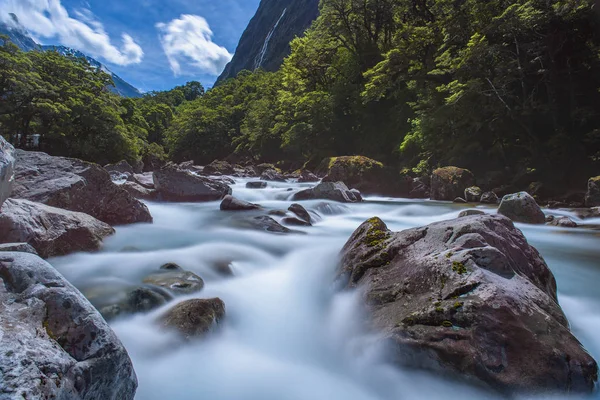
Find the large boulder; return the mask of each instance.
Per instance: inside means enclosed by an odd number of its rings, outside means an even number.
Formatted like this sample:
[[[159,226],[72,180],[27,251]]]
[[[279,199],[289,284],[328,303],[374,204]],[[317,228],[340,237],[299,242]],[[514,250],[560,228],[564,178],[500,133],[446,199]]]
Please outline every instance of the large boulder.
[[[17,160],[15,172],[15,185],[12,197],[21,198],[55,207],[88,214],[110,225],[117,225],[141,222],[152,222],[152,218],[146,205],[137,200],[121,187],[112,182],[108,172],[98,165],[71,158],[55,157],[39,152],[28,152],[17,149]]]
[[[371,324],[390,343],[394,362],[413,368],[421,368],[487,386],[507,395],[524,392],[590,393],[597,379],[597,364],[570,331],[568,322],[557,301],[555,278],[541,257],[509,219],[498,215],[475,215],[432,224],[428,226],[394,233],[378,218],[369,219],[355,231],[342,250],[342,259],[338,272],[339,285],[351,288],[360,287]]]
[[[131,360],[122,344],[101,316],[79,291],[68,282],[50,265],[35,255],[24,253],[0,253],[0,349],[0,397],[4,399],[73,399],[94,400],[98,399],[133,400],[137,386],[137,380]]]
[[[28,243],[33,246],[40,256],[44,258],[63,255],[78,251],[94,251],[100,248],[104,238],[114,233],[114,229],[109,225],[83,213],[74,212],[20,199],[8,199],[0,210],[0,243],[10,243],[21,242]]]
[[[217,298],[211,299],[192,299],[179,303],[168,311],[159,319],[159,323],[165,328],[177,331],[187,339],[195,337],[201,337],[210,332],[225,316],[225,304],[221,299]]]
[[[148,173],[134,174],[132,177],[133,182],[134,182],[148,189],[154,189],[153,173]]]
[[[480,188],[476,186],[472,186],[464,190],[464,199],[468,202],[479,202],[482,196],[483,192]]]
[[[12,191],[14,182],[15,152],[14,148],[0,135],[0,208],[3,202],[10,196]]]
[[[510,194],[504,196],[499,206],[498,213],[507,217],[516,222],[532,224],[545,224],[545,215],[533,197],[526,192],[520,192],[518,193]]]
[[[303,190],[293,195],[293,200],[326,199],[346,203],[353,203],[362,201],[361,193],[350,191],[344,182],[323,182],[312,188]]]
[[[162,199],[168,201],[209,201],[220,200],[225,196],[232,193],[231,187],[222,182],[195,174],[190,171],[182,169],[173,164],[168,164],[158,171],[154,171],[153,175],[155,187]]]
[[[225,211],[244,211],[260,209],[261,207],[256,204],[250,203],[246,201],[238,199],[230,195],[226,195],[223,199],[220,205],[220,210]]]
[[[286,182],[286,177],[277,170],[273,169],[268,169],[261,173],[260,179],[266,181]]]
[[[317,182],[320,180],[317,175],[316,175],[308,170],[302,170],[300,173],[300,177],[298,178],[298,182],[302,183]]]
[[[148,200],[157,200],[158,196],[157,191],[153,189],[149,189],[135,182],[127,181],[121,185],[129,194],[135,198],[139,199]]]
[[[362,192],[374,194],[397,194],[400,176],[395,175],[380,162],[364,156],[344,156],[342,157],[334,157],[323,160],[318,168],[318,172],[326,174],[322,181],[327,182],[334,182],[343,181],[349,186],[357,189]]]
[[[450,166],[436,169],[431,176],[431,191],[430,196],[432,200],[442,200],[451,201],[458,197],[463,197],[465,189],[474,186],[475,180],[473,175],[470,171],[466,169]]]
[[[588,188],[587,192],[585,196],[585,205],[588,207],[595,207],[600,206],[600,176],[589,178],[588,184]]]

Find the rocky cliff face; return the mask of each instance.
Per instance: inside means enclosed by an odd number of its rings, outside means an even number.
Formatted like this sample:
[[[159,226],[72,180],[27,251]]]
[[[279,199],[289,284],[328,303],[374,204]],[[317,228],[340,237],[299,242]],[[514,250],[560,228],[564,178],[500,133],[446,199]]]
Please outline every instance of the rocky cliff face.
[[[317,17],[319,0],[262,0],[256,13],[243,33],[234,56],[217,81],[217,84],[229,78],[235,77],[241,70],[254,70],[260,68],[269,71],[274,71],[279,68],[283,60],[290,52],[289,44],[294,37],[301,36],[304,32]]]

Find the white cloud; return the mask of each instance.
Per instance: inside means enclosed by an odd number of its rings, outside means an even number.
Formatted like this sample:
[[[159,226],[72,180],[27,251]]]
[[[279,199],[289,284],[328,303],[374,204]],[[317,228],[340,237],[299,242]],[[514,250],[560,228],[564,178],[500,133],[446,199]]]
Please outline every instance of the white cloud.
[[[69,15],[65,7],[61,5],[61,0],[1,0],[0,5],[0,18],[5,20],[9,18],[8,14],[13,13],[17,15],[21,24],[35,36],[47,39],[57,39],[60,44],[77,49],[91,56],[103,59],[111,63],[122,65],[138,64],[142,61],[144,53],[141,47],[127,34],[123,33],[121,37],[122,43],[120,47],[113,44],[102,23],[98,22],[89,9],[82,9],[74,12],[74,17]]]
[[[202,16],[184,14],[178,19],[174,19],[167,23],[160,23],[156,25],[159,32],[159,37],[164,51],[168,59],[171,68],[175,75],[189,75],[198,72],[214,75],[218,75],[232,58],[232,54],[224,47],[218,45],[212,41],[213,34],[206,20]]]

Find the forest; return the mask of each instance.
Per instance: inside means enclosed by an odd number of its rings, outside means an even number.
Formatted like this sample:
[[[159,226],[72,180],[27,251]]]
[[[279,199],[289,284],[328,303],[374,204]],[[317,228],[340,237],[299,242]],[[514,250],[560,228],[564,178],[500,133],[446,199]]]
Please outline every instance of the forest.
[[[402,174],[425,175],[438,166],[451,165],[467,168],[486,184],[540,181],[559,191],[581,186],[600,169],[600,34],[598,13],[592,1],[502,0],[321,0],[319,17],[302,37],[292,40],[291,52],[278,72],[245,71],[207,91],[196,80],[166,92],[151,92],[138,99],[121,98],[107,90],[111,77],[81,60],[50,52],[22,52],[6,39],[0,48],[0,131],[18,147],[27,147],[32,136],[38,136],[40,149],[54,155],[66,155],[104,164],[125,159],[131,162],[151,157],[204,164],[219,158],[237,162],[273,162],[286,169],[315,168],[325,156],[364,155],[385,163]]]

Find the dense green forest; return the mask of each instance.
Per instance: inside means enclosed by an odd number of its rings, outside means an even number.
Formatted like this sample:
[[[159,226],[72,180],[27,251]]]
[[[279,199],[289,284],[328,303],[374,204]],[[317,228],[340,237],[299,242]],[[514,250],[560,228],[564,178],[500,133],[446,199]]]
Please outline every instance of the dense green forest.
[[[192,160],[201,163],[227,158],[237,161],[282,162],[287,168],[314,167],[325,156],[362,154],[377,159],[406,173],[423,174],[440,165],[455,165],[471,169],[485,184],[543,181],[557,187],[580,186],[600,169],[600,18],[592,1],[550,0],[489,1],[471,0],[321,0],[320,16],[304,36],[291,42],[292,52],[278,72],[246,71],[206,92],[197,81],[166,92],[149,93],[140,99],[120,99],[105,89],[111,77],[89,67],[84,60],[70,59],[51,52],[22,52],[7,41],[0,49],[0,129],[17,144],[24,145],[26,136],[39,133],[42,149],[55,154],[65,154],[104,163],[127,159],[131,161],[151,155],[176,161]]]

